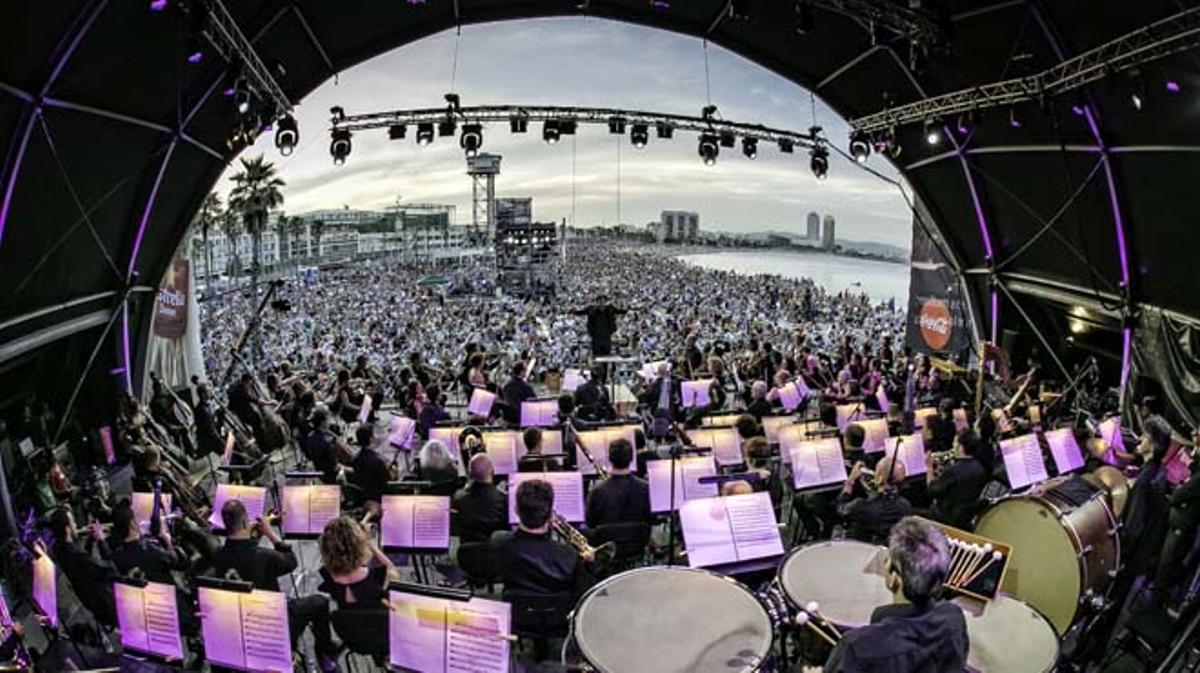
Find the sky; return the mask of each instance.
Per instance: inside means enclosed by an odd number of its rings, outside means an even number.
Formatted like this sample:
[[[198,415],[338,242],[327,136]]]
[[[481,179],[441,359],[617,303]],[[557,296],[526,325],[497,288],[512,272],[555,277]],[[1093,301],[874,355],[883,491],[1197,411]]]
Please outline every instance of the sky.
[[[284,210],[290,214],[337,207],[376,209],[401,201],[455,204],[459,223],[470,223],[471,183],[457,138],[437,138],[431,147],[417,147],[412,128],[405,140],[390,141],[385,129],[354,134],[352,153],[343,166],[334,166],[329,154],[329,108],[340,104],[348,114],[443,106],[445,92],[457,91],[464,105],[525,104],[610,107],[698,116],[710,98],[725,119],[801,131],[813,125],[814,103],[808,91],[748,60],[702,40],[654,29],[594,18],[552,18],[467,26],[428,37],[357,65],[321,85],[296,106],[301,142],[291,156],[283,158],[273,146],[273,134],[265,134],[241,156],[266,155],[286,182]],[[643,226],[665,210],[697,210],[702,229],[745,233],[772,230],[802,233],[808,211],[835,215],[838,239],[880,242],[910,248],[911,215],[898,189],[834,154],[827,179],[819,182],[810,171],[807,152],[782,155],[773,146],[761,145],[757,160],[748,160],[738,148],[723,149],[715,166],[705,166],[698,156],[696,134],[679,132],[669,141],[652,136],[646,148],[635,150],[626,136],[610,135],[605,125],[580,126],[578,134],[550,147],[540,139],[540,124],[530,124],[529,134],[512,135],[506,124],[485,126],[482,151],[503,155],[496,191],[498,197],[532,196],[535,220],[568,222],[583,227],[624,223]],[[814,117],[830,141],[845,149],[849,130],[845,122],[817,97]],[[873,154],[867,165],[897,180],[899,174],[885,159]],[[218,192],[227,195],[236,161],[218,183]]]

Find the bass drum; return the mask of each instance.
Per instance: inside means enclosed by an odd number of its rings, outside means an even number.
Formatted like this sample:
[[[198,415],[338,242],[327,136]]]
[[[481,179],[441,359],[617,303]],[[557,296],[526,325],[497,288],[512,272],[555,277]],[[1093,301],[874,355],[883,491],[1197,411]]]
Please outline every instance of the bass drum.
[[[840,540],[815,543],[793,549],[781,562],[777,581],[789,602],[796,610],[815,601],[823,617],[842,628],[852,629],[868,625],[873,611],[879,606],[894,603],[894,595],[885,582],[887,548],[851,540]]]
[[[594,670],[604,673],[751,673],[770,670],[770,656],[774,641],[773,625],[767,611],[754,594],[734,580],[703,570],[683,568],[651,567],[626,571],[598,583],[581,598],[571,616],[571,636],[585,662]]]
[[[1021,601],[999,594],[992,601],[982,602],[966,597],[957,597],[953,601],[962,608],[969,636],[968,670],[984,673],[1009,673],[1013,671],[1027,671],[1031,673],[1049,673],[1055,669],[1060,651],[1059,639],[1054,629],[1042,615]]]
[[[1080,478],[1051,481],[1039,492],[1009,498],[996,503],[979,518],[974,532],[1010,545],[1013,549],[1001,587],[1004,592],[1029,604],[1048,619],[1060,635],[1064,634],[1089,604],[1102,599],[1118,567],[1120,556],[1118,525],[1102,488]]]

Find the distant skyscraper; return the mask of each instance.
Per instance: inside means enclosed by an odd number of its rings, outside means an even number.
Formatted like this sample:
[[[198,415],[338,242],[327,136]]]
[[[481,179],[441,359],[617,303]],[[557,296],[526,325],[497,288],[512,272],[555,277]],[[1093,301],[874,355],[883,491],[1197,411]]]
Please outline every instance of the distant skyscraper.
[[[824,249],[828,250],[832,250],[835,244],[835,220],[833,216],[827,214],[824,218],[824,226],[821,244]]]
[[[820,229],[821,219],[819,214],[815,212],[810,212],[807,216],[807,232],[806,237],[809,242],[816,243],[820,238]]]
[[[662,211],[661,219],[665,241],[693,242],[699,238],[699,217],[698,213],[687,211]]]

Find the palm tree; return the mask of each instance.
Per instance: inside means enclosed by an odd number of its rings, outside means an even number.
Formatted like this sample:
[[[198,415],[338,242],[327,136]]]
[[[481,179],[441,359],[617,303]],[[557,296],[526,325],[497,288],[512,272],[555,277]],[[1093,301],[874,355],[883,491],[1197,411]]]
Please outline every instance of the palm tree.
[[[238,241],[242,232],[242,221],[232,207],[223,211],[220,216],[219,223],[221,230],[225,235],[230,245],[231,254],[226,260],[226,270],[232,279],[241,274],[241,266],[238,245]]]
[[[283,196],[280,189],[286,184],[277,174],[274,166],[261,155],[248,159],[241,159],[242,170],[231,178],[236,184],[229,197],[230,208],[240,215],[246,231],[251,235],[252,247],[252,285],[256,294],[261,266],[262,237],[269,212],[283,205]]]
[[[276,269],[280,268],[284,259],[286,250],[286,256],[289,260],[292,256],[291,248],[289,244],[290,240],[288,236],[288,218],[281,212],[274,225],[274,232],[276,236],[277,244],[277,248]]]
[[[209,243],[209,232],[211,228],[218,225],[223,214],[220,198],[216,192],[211,192],[203,200],[194,223],[199,225],[201,230],[205,264],[205,273],[204,271],[206,293],[211,282],[212,272],[212,264],[211,251]]]

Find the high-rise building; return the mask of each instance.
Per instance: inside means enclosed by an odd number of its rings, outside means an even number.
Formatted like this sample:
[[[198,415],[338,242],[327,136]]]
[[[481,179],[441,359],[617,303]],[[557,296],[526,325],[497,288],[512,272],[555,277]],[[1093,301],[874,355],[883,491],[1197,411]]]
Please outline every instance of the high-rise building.
[[[835,233],[835,220],[833,216],[828,214],[824,216],[823,224],[824,224],[821,247],[827,250],[832,250],[835,245],[836,240]]]
[[[806,238],[809,243],[816,243],[820,238],[820,232],[821,220],[820,215],[816,212],[810,212],[807,216],[807,229]]]
[[[510,226],[522,226],[529,225],[532,221],[532,197],[522,198],[497,198],[495,204],[495,218],[497,230]]]
[[[663,211],[661,215],[661,223],[664,241],[695,242],[699,237],[699,216],[697,212],[681,211]]]

